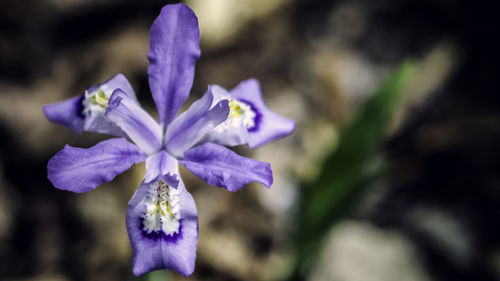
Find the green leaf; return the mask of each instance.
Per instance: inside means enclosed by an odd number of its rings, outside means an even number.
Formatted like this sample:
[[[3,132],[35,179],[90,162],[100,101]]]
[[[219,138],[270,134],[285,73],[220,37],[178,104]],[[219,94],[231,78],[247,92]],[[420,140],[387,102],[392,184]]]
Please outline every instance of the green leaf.
[[[140,279],[143,279],[145,281],[166,281],[173,280],[173,278],[170,272],[166,270],[159,270],[157,271],[153,271],[145,275]]]
[[[375,157],[375,153],[383,139],[396,107],[403,88],[412,70],[412,64],[407,62],[390,75],[367,100],[353,120],[346,127],[341,130],[338,146],[326,159],[316,180],[305,184],[301,190],[301,195],[299,204],[296,237],[297,250],[295,279],[299,280],[304,278],[314,263],[322,240],[333,224],[346,215],[351,208],[358,200],[363,190],[383,171],[384,163],[382,157]]]

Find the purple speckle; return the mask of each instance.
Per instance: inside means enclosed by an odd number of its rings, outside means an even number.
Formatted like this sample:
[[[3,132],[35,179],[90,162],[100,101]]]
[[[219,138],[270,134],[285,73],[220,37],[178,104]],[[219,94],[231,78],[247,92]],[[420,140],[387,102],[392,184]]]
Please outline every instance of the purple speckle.
[[[258,131],[262,118],[262,114],[257,109],[254,105],[254,104],[248,101],[243,99],[239,99],[239,101],[244,103],[248,105],[255,114],[256,115],[254,118],[254,126],[253,126],[250,128],[248,128],[248,132],[253,132]]]
[[[84,107],[83,103],[85,96],[86,95],[81,95],[79,99],[77,99],[77,101],[75,105],[76,106],[76,110],[78,117],[82,118],[83,119],[85,118],[84,111]]]
[[[162,230],[158,231],[148,233],[148,232],[144,230],[144,225],[141,217],[140,219],[140,223],[137,225],[140,226],[141,232],[144,238],[145,238],[156,241],[160,240],[160,239],[168,243],[175,243],[180,239],[182,239],[183,228],[182,219],[179,222],[179,230],[178,232],[171,235],[169,235],[165,234]]]

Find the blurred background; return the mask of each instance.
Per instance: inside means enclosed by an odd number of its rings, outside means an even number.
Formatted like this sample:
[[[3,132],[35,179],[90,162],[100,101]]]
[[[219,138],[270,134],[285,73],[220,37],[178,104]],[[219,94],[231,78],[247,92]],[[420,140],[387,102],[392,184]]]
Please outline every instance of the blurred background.
[[[229,89],[251,76],[260,80],[265,100],[271,109],[298,122],[293,135],[253,151],[245,147],[234,148],[238,153],[272,163],[275,181],[271,189],[255,184],[234,193],[209,186],[185,170],[182,177],[198,205],[200,229],[196,270],[189,280],[331,280],[335,281],[500,280],[500,148],[499,45],[496,41],[500,24],[492,1],[433,0],[185,0],[200,19],[202,57],[198,62],[189,104],[214,83]],[[128,201],[145,173],[141,164],[88,194],[76,194],[55,189],[46,178],[46,161],[66,144],[87,148],[108,137],[90,133],[76,134],[48,122],[43,116],[42,106],[82,93],[90,85],[105,81],[118,72],[124,73],[133,85],[140,101],[150,113],[156,114],[147,81],[149,27],[167,1],[147,0],[0,0],[0,280],[58,281],[73,280],[187,280],[178,274],[163,271],[136,278],[131,274],[131,253],[124,220]]]

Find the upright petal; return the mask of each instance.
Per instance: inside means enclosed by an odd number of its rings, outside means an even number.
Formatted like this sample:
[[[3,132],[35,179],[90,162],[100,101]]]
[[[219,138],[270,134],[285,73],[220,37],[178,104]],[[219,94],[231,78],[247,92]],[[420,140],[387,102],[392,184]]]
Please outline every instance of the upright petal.
[[[169,153],[176,157],[181,157],[184,152],[198,143],[211,131],[219,124],[227,118],[229,111],[228,100],[222,100],[211,108],[213,97],[210,90],[199,100],[193,103],[190,108],[176,118],[167,129],[165,140],[166,142],[166,148]]]
[[[259,182],[269,188],[273,181],[272,171],[269,163],[259,161],[240,156],[232,151],[222,146],[211,143],[206,143],[202,145],[189,150],[184,153],[184,158],[178,162],[182,164],[190,171],[197,176],[208,183],[219,187],[223,187],[230,191],[236,191],[245,185],[251,182]]]
[[[125,132],[132,141],[147,154],[150,155],[160,150],[162,146],[162,132],[160,127],[152,117],[137,103],[128,97],[120,90],[116,90],[112,95],[109,102],[109,107],[104,115],[111,120]]]
[[[106,117],[103,115],[107,108],[109,99],[113,91],[117,89],[121,89],[132,100],[136,101],[136,96],[130,84],[123,74],[119,73],[107,81],[97,85],[90,86],[82,95],[57,103],[45,106],[43,109],[46,116],[51,122],[67,127],[80,134],[83,130],[93,132],[113,135],[118,136],[125,136],[124,132]]]
[[[150,63],[148,70],[150,88],[159,113],[159,121],[166,127],[174,118],[181,107],[188,97],[193,83],[195,64],[200,55],[198,21],[193,11],[188,7],[182,4],[166,5],[153,23],[150,33],[150,51],[148,55]]]
[[[178,161],[170,155],[164,150],[159,152],[148,157],[146,161],[146,172],[145,176],[144,183],[149,183],[161,177],[165,178],[166,177],[175,178],[177,178],[173,175],[178,174]],[[177,186],[177,184],[170,184]]]
[[[128,169],[134,164],[144,161],[145,157],[137,146],[122,138],[116,138],[103,141],[92,147],[87,149],[71,147],[67,145],[49,160],[48,165],[48,178],[56,188],[81,193],[95,189],[98,185],[112,180],[116,175],[120,174]]]
[[[60,102],[44,106],[43,111],[47,119],[52,122],[56,124],[64,126],[72,130],[77,133],[81,133],[84,129],[85,117],[83,114],[83,106],[82,102],[84,97],[85,96],[81,95]]]
[[[255,148],[288,135],[294,131],[295,127],[295,122],[289,119],[283,117],[275,113],[268,108],[263,101],[260,86],[257,80],[253,79],[249,79],[240,83],[237,87],[230,91],[230,95],[236,100],[248,106],[254,114],[253,122],[251,126],[248,127],[248,144],[250,148]]]
[[[127,228],[133,255],[133,265],[132,270],[135,275],[141,275],[157,269],[166,269],[173,270],[187,277],[193,273],[195,264],[198,235],[198,222],[196,206],[192,197],[187,191],[181,180],[176,188],[160,180],[159,180],[148,184],[143,183],[138,189],[129,202],[126,219]]]

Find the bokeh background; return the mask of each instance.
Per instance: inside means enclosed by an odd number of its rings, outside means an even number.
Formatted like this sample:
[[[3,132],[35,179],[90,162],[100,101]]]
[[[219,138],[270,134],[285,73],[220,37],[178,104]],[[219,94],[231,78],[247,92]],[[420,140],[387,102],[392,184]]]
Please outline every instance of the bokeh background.
[[[196,270],[190,280],[326,280],[341,281],[500,280],[500,125],[498,17],[493,1],[429,0],[187,0],[200,19],[202,57],[197,64],[194,86],[188,103],[201,96],[208,84],[216,83],[229,89],[251,76],[260,80],[266,102],[273,110],[298,122],[293,135],[253,151],[245,147],[234,148],[237,152],[272,164],[275,181],[271,189],[255,184],[234,193],[210,186],[183,170],[183,177],[199,208],[200,232]],[[107,137],[89,133],[78,135],[45,120],[41,106],[82,93],[87,86],[104,81],[120,71],[129,78],[141,102],[150,113],[156,113],[147,82],[149,27],[164,4],[174,2],[150,0],[0,0],[0,280],[60,281],[69,280],[186,280],[181,275],[164,271],[140,277],[131,274],[131,253],[124,221],[127,203],[145,173],[141,164],[91,192],[80,195],[54,189],[46,178],[46,162],[66,144],[87,148]]]

